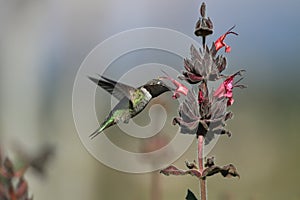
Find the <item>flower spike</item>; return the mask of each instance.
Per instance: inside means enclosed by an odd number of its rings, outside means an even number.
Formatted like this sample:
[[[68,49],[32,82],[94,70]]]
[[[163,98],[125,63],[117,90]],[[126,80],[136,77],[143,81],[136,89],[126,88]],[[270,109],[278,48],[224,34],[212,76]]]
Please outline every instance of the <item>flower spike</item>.
[[[209,177],[220,173],[224,178],[236,177],[240,177],[236,167],[232,164],[221,166],[215,165],[214,161],[214,157],[208,158],[205,164],[204,151],[205,145],[209,145],[215,138],[221,135],[227,135],[229,138],[232,134],[231,131],[226,129],[227,121],[233,118],[233,112],[228,111],[228,106],[232,105],[234,101],[233,96],[233,87],[243,88],[247,87],[241,83],[244,78],[243,73],[246,70],[240,70],[235,73],[227,75],[223,74],[227,66],[227,58],[223,55],[217,55],[219,50],[224,47],[225,52],[228,53],[231,51],[231,47],[224,42],[228,34],[239,35],[232,30],[236,27],[232,27],[220,37],[212,43],[211,47],[207,46],[205,40],[207,36],[213,33],[213,24],[209,17],[206,16],[206,4],[203,2],[200,9],[200,17],[196,24],[194,34],[198,37],[202,37],[202,47],[197,48],[192,44],[190,48],[190,57],[183,59],[183,70],[177,78],[190,84],[189,89],[178,81],[171,77],[163,71],[165,76],[158,78],[169,80],[176,87],[168,88],[174,92],[172,97],[176,99],[182,94],[185,96],[182,102],[180,102],[178,110],[178,116],[173,118],[173,125],[178,125],[182,134],[190,134],[195,136],[197,140],[197,160],[193,162],[186,161],[185,165],[188,169],[180,169],[173,165],[168,166],[159,172],[167,176],[172,175],[191,175],[196,177],[200,183],[200,200],[207,200],[207,186],[206,182]],[[197,198],[189,189],[185,200],[197,200]],[[219,80],[222,79],[221,84],[214,89],[211,83]]]

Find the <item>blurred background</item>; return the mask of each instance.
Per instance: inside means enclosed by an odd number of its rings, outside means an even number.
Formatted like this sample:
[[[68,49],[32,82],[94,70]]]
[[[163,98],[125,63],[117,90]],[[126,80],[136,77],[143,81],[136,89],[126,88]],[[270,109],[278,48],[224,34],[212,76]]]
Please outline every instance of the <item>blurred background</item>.
[[[101,164],[88,153],[80,141],[72,118],[72,89],[77,70],[87,55],[95,46],[109,37],[122,31],[142,27],[160,27],[174,29],[200,41],[193,34],[195,24],[199,16],[199,9],[202,1],[164,0],[113,0],[109,1],[83,0],[78,1],[62,0],[0,0],[0,144],[9,150],[16,142],[22,144],[27,151],[36,152],[42,145],[51,144],[55,146],[55,155],[47,165],[46,178],[37,177],[32,173],[25,174],[34,199],[151,199],[152,184],[160,186],[162,199],[184,199],[188,187],[198,194],[198,183],[196,179],[188,176],[180,177],[157,176],[152,173],[144,174],[130,174],[116,171]],[[235,118],[228,123],[230,129],[233,133],[232,138],[222,137],[210,154],[215,156],[217,165],[234,163],[237,167],[242,179],[225,179],[218,175],[208,179],[208,199],[247,199],[251,200],[262,199],[300,199],[299,183],[300,175],[298,154],[300,150],[298,128],[300,107],[299,102],[300,98],[298,78],[300,74],[298,53],[300,52],[300,24],[299,1],[294,0],[280,1],[264,0],[241,1],[231,0],[223,1],[207,0],[207,14],[214,22],[214,34],[207,39],[208,45],[235,24],[239,37],[229,36],[225,41],[232,46],[232,52],[226,55],[228,62],[227,75],[241,68],[247,69],[247,76],[244,82],[249,89],[235,91],[235,104],[230,108],[235,114]],[[183,168],[185,159],[194,160],[196,146],[194,143],[189,149],[175,164]],[[183,63],[179,60],[173,60],[176,67],[181,67]],[[177,104],[168,108],[176,114]],[[108,76],[113,77],[113,69]],[[107,94],[105,98],[110,103]]]

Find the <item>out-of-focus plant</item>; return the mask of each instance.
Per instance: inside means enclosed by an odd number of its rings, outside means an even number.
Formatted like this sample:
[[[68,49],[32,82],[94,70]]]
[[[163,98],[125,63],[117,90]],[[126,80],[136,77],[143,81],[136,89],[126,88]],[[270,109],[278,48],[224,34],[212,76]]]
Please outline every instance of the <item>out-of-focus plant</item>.
[[[168,142],[168,138],[165,136],[156,136],[142,143],[140,150],[144,153],[152,152],[160,149],[165,146]],[[157,171],[151,173],[151,181],[150,185],[151,185],[150,195],[150,199],[153,200],[159,200],[163,199],[162,196],[162,188],[163,186],[161,181],[161,177]],[[158,163],[160,163],[165,156],[168,156],[173,152],[167,151],[154,158],[151,158],[150,156],[145,159],[143,159],[143,162],[149,163],[154,169]]]
[[[225,48],[225,52],[228,53],[231,51],[231,47],[224,42],[225,38],[230,34],[239,35],[233,31],[234,27],[231,28],[214,42],[210,48],[205,43],[205,37],[213,33],[213,24],[210,18],[206,18],[206,6],[203,2],[200,9],[201,16],[196,25],[195,35],[202,37],[203,44],[202,48],[198,50],[192,45],[190,49],[191,54],[191,58],[184,59],[184,66],[185,70],[179,78],[194,86],[189,91],[185,85],[168,76],[160,78],[170,80],[177,88],[174,93],[173,98],[179,98],[180,94],[186,95],[184,102],[179,107],[179,116],[174,118],[173,125],[179,124],[181,133],[186,134],[193,134],[197,137],[198,147],[197,151],[198,153],[198,166],[196,162],[186,162],[186,170],[180,169],[172,165],[160,171],[163,175],[191,175],[199,179],[200,185],[200,196],[201,200],[207,200],[207,190],[206,181],[207,177],[220,173],[224,177],[239,177],[236,167],[232,164],[221,166],[215,165],[214,158],[207,158],[205,163],[203,156],[203,151],[204,145],[209,143],[217,135],[226,135],[231,136],[231,132],[225,129],[227,120],[232,119],[233,113],[226,109],[234,103],[233,94],[233,88],[244,88],[245,86],[238,83],[243,79],[243,72],[246,70],[241,70],[231,75],[225,75],[221,73],[226,69],[227,61],[224,55],[217,55],[220,49]],[[209,89],[209,83],[224,79],[216,90]],[[189,190],[185,199],[192,200],[197,199],[195,195]],[[239,75],[241,78],[236,80]]]
[[[30,200],[34,198],[29,196],[29,191],[28,184],[25,178],[25,173],[28,168],[32,168],[36,172],[41,175],[44,175],[44,170],[46,162],[51,155],[52,155],[54,150],[52,146],[48,146],[41,149],[37,155],[33,156],[29,156],[25,151],[18,148],[17,153],[18,159],[14,162],[7,156],[3,155],[1,147],[0,148],[0,200]],[[20,167],[16,166],[20,164],[18,163],[22,163]]]

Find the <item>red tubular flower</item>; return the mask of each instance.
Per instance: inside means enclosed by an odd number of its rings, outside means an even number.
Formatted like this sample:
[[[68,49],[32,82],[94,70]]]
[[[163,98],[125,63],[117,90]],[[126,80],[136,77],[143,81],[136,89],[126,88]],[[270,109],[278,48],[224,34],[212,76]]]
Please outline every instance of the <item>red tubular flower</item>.
[[[214,43],[216,50],[217,51],[223,47],[225,47],[225,52],[228,53],[231,51],[231,47],[227,45],[224,41],[224,40],[228,34],[231,34],[238,35],[237,33],[232,31],[233,30],[235,26],[231,27],[233,28],[230,28],[227,32],[217,39],[215,43]]]
[[[238,81],[234,83],[234,79],[236,75],[240,75],[240,77],[245,70],[241,70],[228,77],[218,88],[214,93],[214,96],[218,98],[226,97],[228,99],[227,104],[227,106],[229,106],[233,104],[234,102],[233,96],[233,92],[232,91],[234,87],[238,87],[243,88],[246,86],[242,85],[237,85],[237,83],[241,81],[244,78],[239,79]]]
[[[199,89],[198,98],[198,103],[201,104],[204,100],[204,96],[202,91],[200,90]]]
[[[162,79],[167,79],[171,81],[176,87],[176,88],[173,94],[172,98],[175,99],[179,98],[180,96],[180,94],[182,94],[186,96],[188,92],[188,88],[183,84],[169,76],[164,72],[167,76],[163,77],[159,77]]]

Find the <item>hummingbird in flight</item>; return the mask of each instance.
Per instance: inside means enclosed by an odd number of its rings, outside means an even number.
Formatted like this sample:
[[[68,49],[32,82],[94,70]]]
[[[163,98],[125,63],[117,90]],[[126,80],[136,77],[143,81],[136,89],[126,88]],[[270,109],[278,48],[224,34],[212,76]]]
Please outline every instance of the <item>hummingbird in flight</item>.
[[[135,88],[126,84],[120,83],[112,80],[103,76],[100,76],[100,79],[89,77],[89,79],[118,99],[119,101],[115,107],[113,108],[105,119],[101,124],[99,128],[94,131],[89,137],[92,139],[98,135],[106,129],[118,123],[119,122],[128,123],[130,119],[134,117],[142,111],[152,99],[166,92],[171,90],[162,80],[158,79],[153,79],[141,86],[137,88]]]

